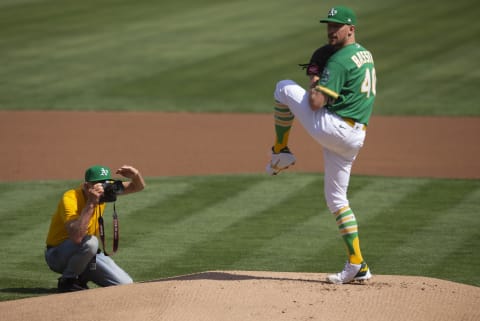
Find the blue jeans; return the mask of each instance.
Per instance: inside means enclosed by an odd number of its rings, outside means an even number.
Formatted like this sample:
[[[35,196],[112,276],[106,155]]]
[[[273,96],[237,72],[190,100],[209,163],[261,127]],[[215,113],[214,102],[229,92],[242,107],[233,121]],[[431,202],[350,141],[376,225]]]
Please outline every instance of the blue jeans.
[[[69,239],[57,246],[48,248],[45,253],[45,259],[50,269],[58,273],[61,273],[64,278],[75,278],[81,276],[82,281],[91,281],[98,285],[103,287],[108,286],[133,283],[133,279],[108,256],[106,256],[102,253],[97,253],[99,244],[98,239],[94,236],[86,235],[80,244],[76,244]],[[95,256],[96,264],[95,270],[91,268],[91,263]]]

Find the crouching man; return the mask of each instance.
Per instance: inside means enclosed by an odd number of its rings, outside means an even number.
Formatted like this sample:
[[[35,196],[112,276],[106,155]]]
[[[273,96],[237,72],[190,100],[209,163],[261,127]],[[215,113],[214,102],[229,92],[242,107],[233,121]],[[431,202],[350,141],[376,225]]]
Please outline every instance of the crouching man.
[[[88,289],[87,282],[91,281],[102,287],[116,285],[133,283],[132,278],[110,258],[99,250],[99,241],[97,237],[100,233],[102,219],[105,208],[105,202],[111,202],[115,200],[117,195],[122,195],[134,193],[144,189],[145,185],[144,180],[138,169],[126,165],[119,168],[115,173],[129,179],[126,181],[112,180],[110,168],[96,165],[87,169],[85,173],[85,181],[77,188],[66,191],[59,202],[56,210],[52,217],[46,243],[45,259],[51,270],[62,274],[58,281],[58,290],[63,293]]]

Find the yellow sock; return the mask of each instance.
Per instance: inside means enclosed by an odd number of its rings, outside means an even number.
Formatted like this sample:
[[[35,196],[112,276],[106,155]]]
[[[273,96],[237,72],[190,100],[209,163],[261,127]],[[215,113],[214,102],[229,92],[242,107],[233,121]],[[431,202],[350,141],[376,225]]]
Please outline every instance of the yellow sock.
[[[274,145],[274,153],[278,153],[284,148],[288,146],[288,141],[290,130],[290,129],[282,135],[282,138],[280,142],[276,141]]]
[[[361,264],[363,261],[363,259],[360,248],[359,240],[358,236],[356,237],[355,237],[352,243],[354,250],[354,252],[353,253],[349,255],[349,262],[352,264]]]

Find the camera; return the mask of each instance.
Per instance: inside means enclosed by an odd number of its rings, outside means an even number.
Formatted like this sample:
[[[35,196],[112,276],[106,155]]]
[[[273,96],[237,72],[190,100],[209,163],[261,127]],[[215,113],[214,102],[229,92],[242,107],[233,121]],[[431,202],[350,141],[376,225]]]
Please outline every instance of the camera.
[[[104,191],[103,195],[100,198],[100,203],[109,202],[115,202],[118,194],[122,194],[124,190],[123,182],[120,180],[110,180],[102,183]]]

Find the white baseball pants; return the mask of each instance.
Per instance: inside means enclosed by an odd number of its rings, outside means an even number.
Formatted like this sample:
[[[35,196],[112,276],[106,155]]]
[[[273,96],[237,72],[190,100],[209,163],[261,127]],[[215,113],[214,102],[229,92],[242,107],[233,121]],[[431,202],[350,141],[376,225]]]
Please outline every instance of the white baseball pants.
[[[287,105],[296,118],[313,138],[323,147],[324,167],[324,192],[327,205],[333,214],[342,208],[349,205],[347,197],[347,191],[353,162],[364,142],[366,133],[362,124],[356,123],[353,127],[336,114],[324,108],[314,111],[311,110],[308,100],[308,92],[295,82],[291,80],[283,80],[278,82],[275,90],[274,97],[276,101],[282,104]]]

